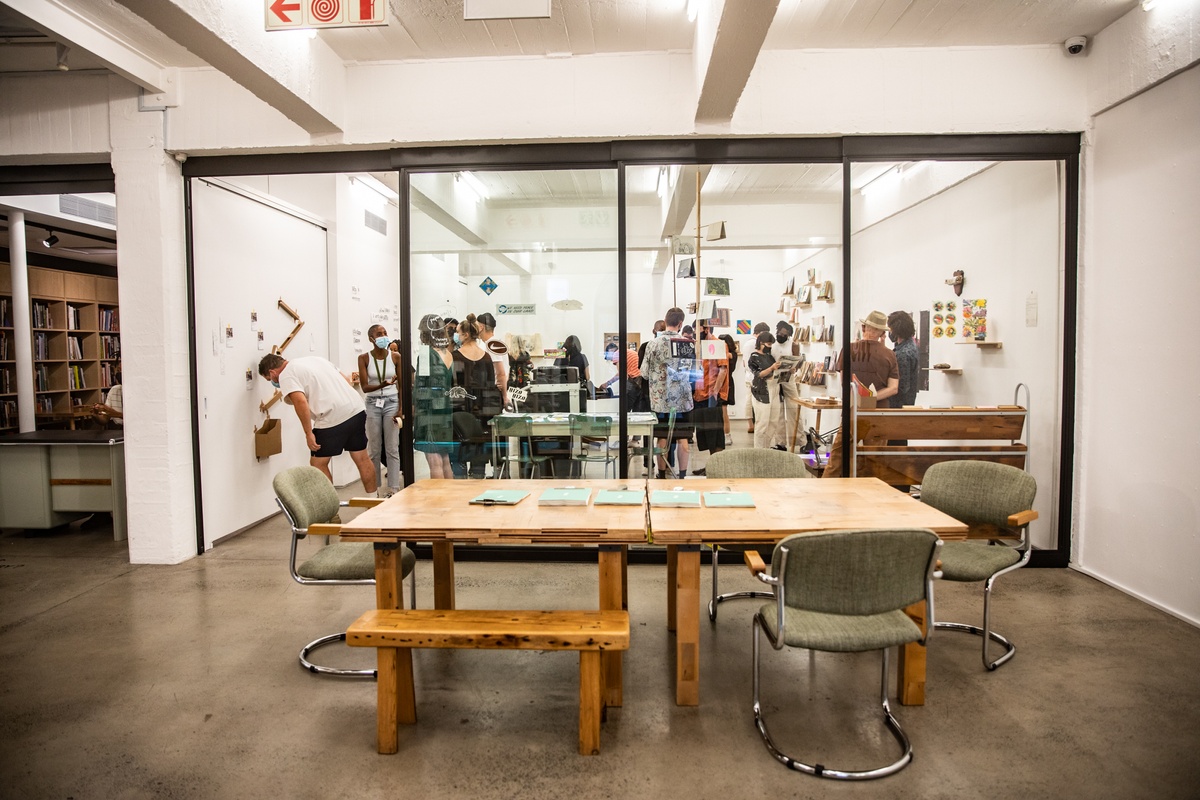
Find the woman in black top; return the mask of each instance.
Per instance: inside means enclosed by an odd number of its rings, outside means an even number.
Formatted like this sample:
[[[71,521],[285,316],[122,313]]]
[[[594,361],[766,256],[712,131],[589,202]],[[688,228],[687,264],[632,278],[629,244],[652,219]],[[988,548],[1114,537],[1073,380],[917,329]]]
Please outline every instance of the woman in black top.
[[[564,342],[564,357],[555,359],[554,366],[559,367],[575,367],[578,372],[578,379],[580,383],[580,411],[585,411],[589,394],[588,387],[590,380],[590,371],[587,357],[581,353],[581,343],[577,336],[569,335]]]
[[[719,401],[722,407],[724,422],[724,430],[727,445],[731,444],[729,414],[728,407],[736,405],[735,393],[736,383],[734,379],[734,375],[739,359],[736,342],[730,334],[723,334],[718,337],[725,342],[727,350],[728,371],[727,390],[727,398]]]
[[[485,453],[488,439],[487,428],[491,418],[501,412],[501,402],[491,355],[478,342],[478,328],[475,315],[469,314],[458,326],[457,331],[461,344],[453,353],[454,388],[450,395],[454,411],[453,424],[459,447],[450,459],[455,478],[465,478],[468,474],[468,462],[470,478],[484,478],[486,462]]]

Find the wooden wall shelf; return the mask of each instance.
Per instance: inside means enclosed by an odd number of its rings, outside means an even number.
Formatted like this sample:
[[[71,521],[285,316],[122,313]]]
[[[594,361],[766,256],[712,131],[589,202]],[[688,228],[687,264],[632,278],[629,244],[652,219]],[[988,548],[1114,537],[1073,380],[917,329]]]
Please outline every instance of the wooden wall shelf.
[[[1004,343],[997,341],[980,341],[968,340],[955,342],[955,344],[962,345],[974,345],[980,348],[989,349],[1001,349]]]

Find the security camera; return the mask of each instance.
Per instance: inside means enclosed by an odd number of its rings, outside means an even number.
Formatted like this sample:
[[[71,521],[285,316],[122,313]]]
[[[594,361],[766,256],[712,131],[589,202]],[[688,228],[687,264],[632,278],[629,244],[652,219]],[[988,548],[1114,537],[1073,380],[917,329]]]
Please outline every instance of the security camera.
[[[1074,56],[1082,54],[1086,49],[1088,42],[1087,37],[1081,36],[1076,36],[1067,39],[1064,44],[1065,51],[1069,55]]]

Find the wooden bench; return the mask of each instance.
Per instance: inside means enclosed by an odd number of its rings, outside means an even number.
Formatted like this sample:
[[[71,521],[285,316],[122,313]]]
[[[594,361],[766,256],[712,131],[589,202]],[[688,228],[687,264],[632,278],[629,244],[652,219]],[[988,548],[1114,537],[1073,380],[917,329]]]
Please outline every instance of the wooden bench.
[[[856,448],[858,477],[876,477],[891,485],[916,485],[922,482],[925,471],[934,464],[952,460],[979,460],[996,462],[1025,469],[1028,446],[1020,442],[1027,416],[1026,408],[1014,405],[1003,405],[991,408],[978,407],[873,409],[857,411],[858,441]],[[907,446],[888,446],[888,440],[909,440]],[[928,441],[945,443],[914,444]]]
[[[508,611],[486,610],[396,610],[376,609],[363,614],[347,630],[347,645],[378,648],[378,752],[395,753],[398,749],[398,723],[416,723],[415,693],[411,653],[413,648],[456,648],[516,650],[578,650],[580,654],[579,753],[585,755],[599,754],[604,691],[600,651],[629,649],[629,617],[627,611]]]

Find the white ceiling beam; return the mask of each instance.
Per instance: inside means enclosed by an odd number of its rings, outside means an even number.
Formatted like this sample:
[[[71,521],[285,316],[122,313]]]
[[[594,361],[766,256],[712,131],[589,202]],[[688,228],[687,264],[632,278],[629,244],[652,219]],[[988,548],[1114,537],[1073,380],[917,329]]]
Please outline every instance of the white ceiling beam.
[[[29,20],[33,26],[48,36],[73,48],[90,53],[98,59],[110,70],[153,94],[168,93],[174,91],[176,71],[156,62],[86,19],[57,0],[5,0],[6,5]]]
[[[314,136],[342,133],[346,87],[344,62],[319,38],[309,39],[304,31],[265,31],[262,2],[214,3],[203,0],[117,0],[176,42],[220,71]]]
[[[704,124],[725,124],[730,122],[756,62],[779,5],[779,0],[756,0],[752,2],[726,2],[719,10],[719,17],[707,59],[697,58],[697,64],[703,64],[703,77],[695,121]],[[699,36],[702,28],[698,25],[697,46],[704,46]]]

